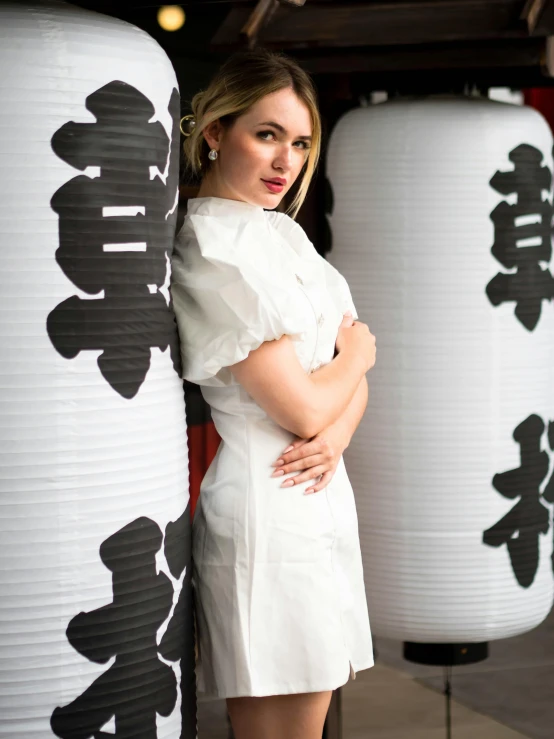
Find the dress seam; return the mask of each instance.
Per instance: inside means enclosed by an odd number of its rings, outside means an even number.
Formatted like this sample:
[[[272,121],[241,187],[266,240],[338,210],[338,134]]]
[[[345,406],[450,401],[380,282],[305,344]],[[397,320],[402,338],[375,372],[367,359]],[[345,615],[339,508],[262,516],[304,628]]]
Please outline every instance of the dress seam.
[[[249,419],[245,412],[243,415],[245,422],[245,438],[247,453],[247,461],[248,471],[246,497],[246,546],[248,550],[250,546],[251,521],[250,516],[250,508],[252,501],[250,493],[252,489],[252,474]],[[251,560],[250,572],[249,591],[248,624],[248,659],[250,680],[252,686],[256,682],[253,678],[253,668],[251,652],[252,617],[254,577],[256,566],[256,536],[255,538],[253,556]],[[239,401],[242,411],[242,402],[239,389]]]
[[[332,506],[329,500],[329,489],[330,485],[327,485],[325,489],[325,496],[328,508],[334,525],[333,540],[331,547],[331,566],[336,589],[336,592],[340,592],[338,586],[340,581],[337,577],[334,556],[334,552],[337,535],[337,525]],[[352,675],[352,662],[348,645],[346,641],[345,632],[345,627],[343,617],[342,607],[339,599],[338,605],[341,628],[341,632],[346,654],[348,658],[350,675]]]
[[[317,312],[314,307],[312,301],[305,290],[299,286],[298,287],[302,293],[305,297],[310,305],[314,316],[316,328],[316,338],[314,344],[314,349],[309,364],[309,372],[311,372],[314,360],[317,355],[317,353],[319,342],[319,328]]]

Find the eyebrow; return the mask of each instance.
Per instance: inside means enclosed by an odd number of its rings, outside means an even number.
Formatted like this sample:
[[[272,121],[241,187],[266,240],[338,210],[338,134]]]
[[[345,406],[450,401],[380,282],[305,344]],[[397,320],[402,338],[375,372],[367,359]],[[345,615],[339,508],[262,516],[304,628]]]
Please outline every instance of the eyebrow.
[[[273,121],[267,121],[257,124],[260,125],[266,125],[274,127],[282,133],[285,134],[287,133],[286,129],[280,124]],[[295,138],[299,139],[311,141],[313,136],[302,135]]]

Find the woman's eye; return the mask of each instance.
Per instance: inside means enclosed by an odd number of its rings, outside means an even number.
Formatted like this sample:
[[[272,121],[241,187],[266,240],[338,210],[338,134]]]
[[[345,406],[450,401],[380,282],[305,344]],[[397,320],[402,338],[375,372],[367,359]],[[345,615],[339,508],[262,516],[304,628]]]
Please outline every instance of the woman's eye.
[[[267,141],[271,140],[269,137],[276,139],[276,135],[274,131],[270,130],[263,131],[257,132],[256,136],[262,139],[262,140]],[[300,148],[303,150],[308,150],[311,148],[308,142],[301,140],[294,143],[295,148]]]

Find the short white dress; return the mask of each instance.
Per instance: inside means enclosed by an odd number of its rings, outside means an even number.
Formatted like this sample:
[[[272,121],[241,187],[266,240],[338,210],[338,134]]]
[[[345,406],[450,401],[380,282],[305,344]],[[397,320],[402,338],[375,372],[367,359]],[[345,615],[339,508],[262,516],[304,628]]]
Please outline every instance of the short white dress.
[[[213,197],[189,199],[187,213],[172,255],[171,293],[180,333],[184,379],[199,384],[222,442],[203,480],[193,522],[193,582],[199,645],[198,690],[206,697],[262,696],[334,690],[360,670],[373,666],[373,651],[364,584],[354,495],[342,458],[328,487],[312,495],[303,494],[314,480],[283,489],[282,481],[298,472],[272,479],[272,464],[296,436],[273,421],[244,389],[227,369],[264,343],[288,334],[306,374],[333,359],[338,328],[347,309],[357,316],[345,278],[317,252],[301,227],[287,215],[243,202]]]

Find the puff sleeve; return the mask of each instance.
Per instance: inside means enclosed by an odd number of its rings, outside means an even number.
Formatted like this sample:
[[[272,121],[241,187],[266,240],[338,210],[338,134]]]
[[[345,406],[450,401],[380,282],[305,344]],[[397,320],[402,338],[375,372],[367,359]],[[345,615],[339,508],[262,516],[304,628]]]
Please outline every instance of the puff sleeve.
[[[286,333],[295,341],[303,341],[306,328],[306,309],[291,297],[290,286],[283,277],[278,258],[265,248],[261,254],[259,225],[243,222],[238,230],[235,222],[226,223],[224,219],[204,216],[189,216],[176,240],[171,262],[171,295],[179,331],[184,379],[200,385],[219,386],[238,384],[227,367],[244,359],[264,342],[278,339]]]
[[[295,221],[284,213],[272,212],[269,216],[273,226],[304,260],[311,261],[314,267],[314,272],[319,271],[333,302],[342,314],[351,311],[354,319],[358,319],[357,311],[354,304],[349,286],[345,278],[329,261],[319,254],[301,226]]]
[[[321,256],[328,291],[332,296],[334,302],[341,312],[343,314],[350,310],[354,319],[357,320],[358,316],[356,308],[354,304],[349,286],[345,278],[331,263]]]

